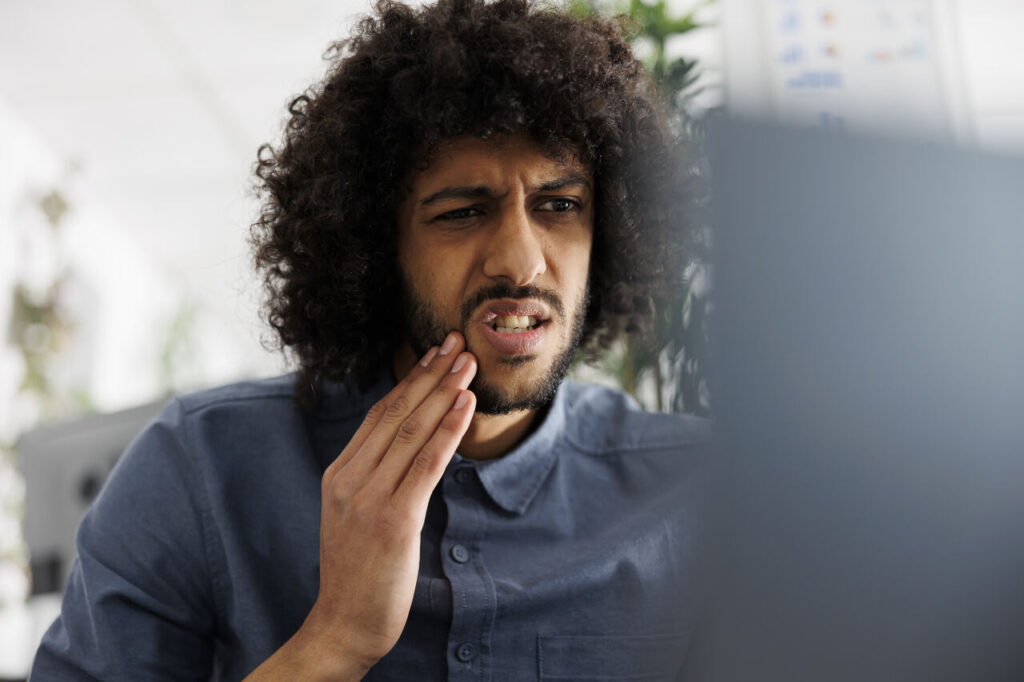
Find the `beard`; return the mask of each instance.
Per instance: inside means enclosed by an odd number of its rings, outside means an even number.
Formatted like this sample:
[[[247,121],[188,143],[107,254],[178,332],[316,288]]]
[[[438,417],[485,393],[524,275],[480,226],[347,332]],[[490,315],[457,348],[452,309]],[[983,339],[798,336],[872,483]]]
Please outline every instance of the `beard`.
[[[519,411],[541,409],[550,404],[566,375],[582,339],[587,309],[590,301],[589,279],[570,323],[571,334],[568,344],[556,356],[549,371],[542,377],[528,385],[513,381],[515,391],[488,379],[478,361],[478,370],[468,388],[477,398],[476,413],[488,415],[501,415]],[[417,357],[422,357],[433,346],[440,346],[448,334],[453,330],[430,304],[418,297],[414,289],[402,276],[403,311],[406,337]],[[478,291],[462,304],[460,311],[460,331],[464,331],[474,310],[488,300],[507,298],[512,299],[532,298],[546,302],[558,315],[559,321],[566,321],[564,307],[558,294],[531,286],[519,287],[497,284]],[[500,359],[500,363],[513,367],[532,361],[536,357],[526,355]]]

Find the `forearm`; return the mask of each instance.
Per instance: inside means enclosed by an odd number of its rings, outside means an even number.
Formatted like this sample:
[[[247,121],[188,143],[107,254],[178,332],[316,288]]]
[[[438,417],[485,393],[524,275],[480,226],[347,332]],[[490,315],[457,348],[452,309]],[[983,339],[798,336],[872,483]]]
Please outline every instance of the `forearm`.
[[[272,656],[245,678],[246,682],[275,681],[285,679],[299,679],[314,682],[341,682],[358,681],[367,674],[369,668],[336,647],[309,634],[305,629],[301,629]]]

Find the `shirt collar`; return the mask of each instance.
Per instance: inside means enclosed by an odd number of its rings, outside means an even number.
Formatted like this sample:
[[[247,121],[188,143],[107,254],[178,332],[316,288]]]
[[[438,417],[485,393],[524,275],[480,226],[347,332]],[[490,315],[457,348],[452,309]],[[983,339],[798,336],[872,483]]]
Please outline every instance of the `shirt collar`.
[[[512,450],[500,458],[481,462],[473,462],[456,453],[451,466],[459,466],[471,461],[477,469],[483,486],[490,498],[505,511],[518,515],[524,512],[534,498],[554,466],[558,450],[556,443],[563,434],[566,422],[568,394],[565,381],[563,381],[541,422],[528,437]]]

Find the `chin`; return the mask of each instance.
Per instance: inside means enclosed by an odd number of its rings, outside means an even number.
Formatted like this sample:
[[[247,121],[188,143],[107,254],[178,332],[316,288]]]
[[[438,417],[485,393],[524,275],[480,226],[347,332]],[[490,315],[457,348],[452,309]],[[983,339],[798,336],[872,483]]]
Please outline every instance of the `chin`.
[[[536,356],[514,356],[495,363],[499,368],[486,367],[481,363],[478,373],[468,388],[476,394],[477,402],[476,413],[490,415],[509,414],[526,410],[542,409],[552,401],[564,374],[553,372],[551,367],[547,366],[542,371],[530,366],[542,361]]]
[[[478,363],[478,375],[482,381],[496,385],[503,390],[519,389],[515,392],[527,392],[522,389],[538,383],[552,371],[552,360],[542,354],[532,354],[512,355],[496,354],[483,357],[474,353]]]

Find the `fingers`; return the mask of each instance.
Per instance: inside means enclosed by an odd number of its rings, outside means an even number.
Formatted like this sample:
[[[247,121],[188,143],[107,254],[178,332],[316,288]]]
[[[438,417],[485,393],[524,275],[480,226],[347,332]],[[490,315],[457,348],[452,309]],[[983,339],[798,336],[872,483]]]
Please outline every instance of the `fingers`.
[[[447,465],[469,426],[475,410],[476,402],[475,395],[467,390],[460,390],[456,400],[443,417],[439,425],[429,439],[411,458],[405,458],[406,468],[392,497],[393,503],[396,507],[414,510],[419,514],[424,513],[431,494],[444,472]]]
[[[324,477],[325,486],[343,467],[346,471],[346,479],[355,482],[361,481],[373,471],[403,422],[437,386],[450,370],[465,345],[464,337],[459,332],[451,332],[441,347],[433,347],[398,385],[372,407],[367,416],[344,450],[328,468]]]
[[[375,485],[380,485],[390,494],[397,489],[411,466],[423,467],[429,461],[431,465],[426,470],[433,471],[433,465],[442,460],[440,470],[446,465],[468,425],[468,420],[452,443],[450,437],[441,439],[433,445],[451,445],[449,450],[435,448],[425,455],[421,452],[437,431],[446,431],[455,422],[443,423],[459,399],[468,400],[472,393],[465,390],[475,374],[477,367],[476,360],[471,353],[463,353],[457,359],[449,373],[426,399],[401,424],[373,476]],[[464,410],[467,406],[462,402],[458,411]]]

